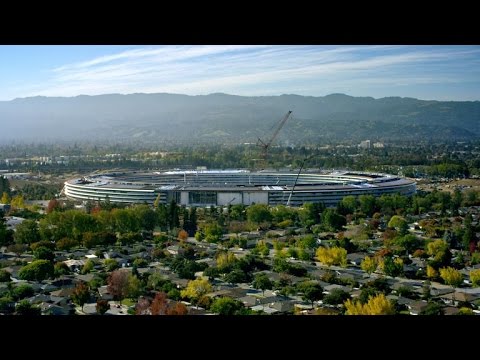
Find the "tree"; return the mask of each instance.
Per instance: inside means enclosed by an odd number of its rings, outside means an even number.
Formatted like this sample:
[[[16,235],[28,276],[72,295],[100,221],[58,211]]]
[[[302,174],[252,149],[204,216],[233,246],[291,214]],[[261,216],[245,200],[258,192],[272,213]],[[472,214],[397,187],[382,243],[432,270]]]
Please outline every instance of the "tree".
[[[359,301],[353,301],[349,299],[344,303],[346,310],[346,315],[391,315],[395,314],[395,309],[393,304],[387,299],[383,293],[375,296],[371,296],[366,304],[363,304]]]
[[[338,231],[342,229],[346,224],[346,218],[343,216],[335,212],[335,210],[329,208],[323,211],[321,218],[322,220],[322,224],[324,228],[330,231]]]
[[[329,294],[326,295],[323,299],[323,303],[333,305],[337,305],[342,304],[347,300],[351,298],[350,294],[342,289],[340,289],[336,288],[336,289],[331,290]]]
[[[239,269],[234,269],[225,276],[224,281],[225,281],[232,284],[232,285],[238,283],[243,283],[247,281],[247,278],[245,273]]]
[[[11,276],[10,272],[7,271],[3,269],[0,269],[0,282],[10,282],[11,280]]]
[[[369,274],[369,275],[374,272],[377,268],[377,263],[376,258],[372,257],[366,256],[362,262],[361,263],[361,269]]]
[[[82,311],[83,311],[83,307],[85,303],[89,300],[90,296],[89,286],[82,281],[76,285],[76,286],[72,294],[71,293],[71,298],[74,303],[82,307]]]
[[[181,293],[182,298],[188,298],[195,302],[197,300],[204,295],[208,293],[212,292],[212,287],[208,280],[208,279],[197,278],[196,280],[192,280],[188,282],[187,286]]]
[[[35,220],[30,220],[25,220],[16,227],[16,231],[14,237],[16,243],[23,244],[28,244],[33,243],[39,240],[40,236],[37,224]]]
[[[31,263],[21,268],[18,273],[20,279],[32,281],[32,280],[41,281],[54,276],[54,269],[53,265],[50,261],[46,260],[36,260]]]
[[[67,265],[63,262],[56,262],[54,265],[54,274],[55,278],[57,278],[59,277],[70,273],[70,270]]]
[[[426,276],[430,279],[434,279],[438,277],[438,273],[436,269],[429,265],[427,265]]]
[[[127,297],[134,299],[138,298],[142,291],[142,286],[141,282],[138,278],[138,277],[131,274],[129,274],[128,279],[128,284]]]
[[[12,207],[12,208],[21,209],[25,208],[24,199],[22,195],[17,195],[12,198],[10,203]]]
[[[368,216],[372,216],[374,212],[375,214],[376,208],[376,201],[374,196],[372,195],[360,195],[358,198],[359,203],[361,211]]]
[[[475,287],[479,287],[480,285],[480,269],[470,270],[470,281],[472,282],[472,286]]]
[[[255,289],[261,289],[264,296],[264,291],[267,289],[272,289],[273,285],[273,284],[266,274],[262,273],[258,274],[257,273],[252,284]]]
[[[217,314],[222,315],[234,315],[239,309],[243,308],[243,304],[238,301],[233,299],[229,297],[221,297],[223,298],[218,298],[214,301],[210,307],[210,311]]]
[[[388,276],[395,277],[399,276],[404,273],[403,272],[403,261],[401,258],[397,258],[393,259],[392,257],[388,256],[386,256],[383,260],[383,269],[384,273]]]
[[[444,313],[443,306],[435,302],[431,301],[429,301],[426,307],[420,311],[419,315],[432,315],[436,316],[440,315],[444,315]]]
[[[4,215],[3,211],[0,210],[0,246],[3,246],[11,244],[13,239],[13,231],[7,229],[7,227],[5,223]]]
[[[112,259],[108,258],[110,259],[105,259],[104,263],[105,269],[109,272],[117,269],[119,266],[118,262],[114,259]]]
[[[34,257],[39,260],[46,260],[53,261],[55,257],[55,256],[54,252],[50,249],[44,246],[40,246],[33,251]]]
[[[171,304],[169,304],[169,305],[166,312],[166,315],[186,315],[188,314],[188,310],[186,306],[183,303],[179,302],[175,302]]]
[[[59,202],[55,199],[51,199],[48,204],[48,205],[46,209],[46,213],[49,214],[54,211],[57,211],[61,209],[61,206]]]
[[[357,201],[356,197],[350,195],[345,197],[339,202],[339,203],[337,207],[338,208],[338,212],[343,215],[352,214],[354,213],[357,207]]]
[[[472,309],[465,307],[461,307],[459,310],[458,314],[456,315],[475,315],[475,314]]]
[[[408,225],[407,221],[403,217],[396,215],[392,216],[392,217],[388,223],[388,227],[397,229],[398,234],[402,236],[407,234],[408,230]]]
[[[8,193],[4,191],[2,194],[2,196],[0,200],[0,203],[5,204],[10,204],[11,199]]]
[[[91,272],[93,270],[94,266],[94,262],[90,259],[88,259],[84,264],[84,265],[81,271],[82,274],[87,274]]]
[[[440,277],[444,280],[447,285],[450,285],[456,287],[460,286],[463,282],[463,275],[457,270],[451,267],[446,267],[448,268],[441,268],[440,271]]]
[[[322,300],[323,296],[323,289],[320,284],[312,282],[308,282],[300,284],[299,289],[302,293],[302,300],[311,302],[311,303],[313,309],[313,305],[314,301]]]
[[[18,300],[33,296],[35,292],[32,286],[28,284],[21,284],[17,286],[11,291],[13,299]]]
[[[138,205],[133,208],[133,210],[137,217],[140,224],[141,229],[149,231],[153,231],[157,223],[157,215],[153,209],[152,209],[147,205]]]
[[[208,223],[204,226],[205,240],[210,243],[215,243],[219,241],[223,233],[223,230],[221,226],[216,223]]]
[[[316,257],[317,255],[318,260],[328,266],[335,265],[339,265],[346,268],[347,262],[347,252],[345,249],[338,247],[327,248],[323,247],[319,247],[316,252]]]
[[[248,221],[252,222],[257,224],[265,222],[269,222],[272,220],[272,216],[269,210],[267,205],[263,204],[253,204],[255,205],[250,205],[247,209],[247,217]]]
[[[21,301],[17,304],[15,308],[16,314],[21,315],[32,316],[41,315],[41,311],[38,307],[31,305],[29,301],[25,299]]]
[[[188,234],[185,230],[181,229],[183,230],[180,230],[177,237],[180,241],[184,241],[187,240],[188,236]]]
[[[110,306],[107,300],[99,299],[98,299],[96,303],[96,310],[98,314],[102,315],[106,313],[110,308]]]
[[[107,289],[110,294],[112,294],[115,300],[121,300],[128,296],[129,290],[129,272],[126,270],[114,270],[109,276],[107,281],[108,285]]]

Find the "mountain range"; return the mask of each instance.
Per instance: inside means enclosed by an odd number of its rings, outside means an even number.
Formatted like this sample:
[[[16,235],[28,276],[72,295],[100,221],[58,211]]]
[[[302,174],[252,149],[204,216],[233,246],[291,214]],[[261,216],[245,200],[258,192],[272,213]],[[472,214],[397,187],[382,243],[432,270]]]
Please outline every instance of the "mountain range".
[[[82,95],[74,97],[42,97],[19,98],[9,101],[0,101],[0,142],[23,141],[43,142],[78,140],[99,141],[161,143],[233,143],[256,142],[258,138],[268,141],[289,109],[292,113],[275,140],[278,144],[315,144],[345,139],[354,140],[370,139],[374,141],[402,140],[468,140],[480,137],[480,101],[430,101],[411,98],[391,97],[376,99],[369,97],[354,97],[343,94],[333,94],[322,97],[291,95],[248,97],[218,93],[194,96],[162,93],[148,94],[135,93],[126,95],[114,94],[90,96]]]

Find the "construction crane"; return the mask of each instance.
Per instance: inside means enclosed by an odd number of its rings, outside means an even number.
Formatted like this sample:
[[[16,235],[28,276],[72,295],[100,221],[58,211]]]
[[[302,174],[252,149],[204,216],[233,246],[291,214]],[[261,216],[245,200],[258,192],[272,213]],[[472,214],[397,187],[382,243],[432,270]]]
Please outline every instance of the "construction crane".
[[[272,136],[268,142],[265,142],[258,138],[257,145],[263,149],[262,156],[262,157],[265,163],[266,162],[268,154],[268,150],[270,146],[289,117],[292,112],[293,111],[288,111],[286,115],[284,117],[280,122],[278,126]]]
[[[292,196],[296,185],[300,174],[306,162],[307,161],[316,155],[314,154],[303,159],[301,165],[294,182],[290,193],[288,199],[286,206],[289,207],[290,205],[291,198]]]

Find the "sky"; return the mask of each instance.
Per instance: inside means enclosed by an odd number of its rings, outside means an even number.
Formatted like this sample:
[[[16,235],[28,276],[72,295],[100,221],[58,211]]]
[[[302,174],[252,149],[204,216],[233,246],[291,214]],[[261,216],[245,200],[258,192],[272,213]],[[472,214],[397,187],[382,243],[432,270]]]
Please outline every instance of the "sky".
[[[38,45],[22,46],[0,45],[0,100],[4,101],[16,98],[36,96],[63,96],[92,95],[118,93],[172,93],[192,95],[219,93],[248,96],[263,96],[287,94],[295,94],[309,96],[323,96],[334,93],[379,98],[391,96],[410,97],[427,100],[480,100],[480,46],[457,46],[343,45],[337,46],[301,45],[208,45],[150,46],[60,45],[44,46]]]

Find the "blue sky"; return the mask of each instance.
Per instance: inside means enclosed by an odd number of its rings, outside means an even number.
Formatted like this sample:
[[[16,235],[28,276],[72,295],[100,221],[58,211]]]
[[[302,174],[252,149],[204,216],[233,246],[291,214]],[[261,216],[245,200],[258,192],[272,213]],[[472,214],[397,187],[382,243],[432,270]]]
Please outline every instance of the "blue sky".
[[[254,96],[292,94],[315,96],[324,96],[333,93],[343,93],[354,96],[371,96],[375,98],[390,96],[412,97],[429,100],[480,100],[480,46],[393,46],[385,45],[363,46],[356,45],[326,46],[209,45],[179,46],[78,46],[14,46],[0,45],[0,100],[41,95],[48,96],[60,96],[93,95],[111,93],[149,93],[162,92],[197,95],[220,92],[237,95]]]

